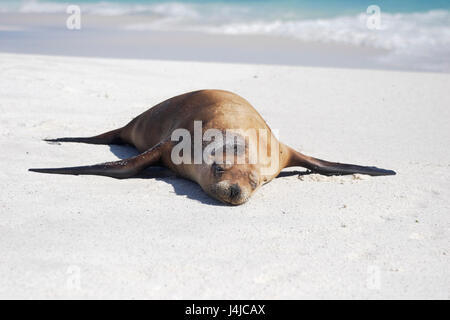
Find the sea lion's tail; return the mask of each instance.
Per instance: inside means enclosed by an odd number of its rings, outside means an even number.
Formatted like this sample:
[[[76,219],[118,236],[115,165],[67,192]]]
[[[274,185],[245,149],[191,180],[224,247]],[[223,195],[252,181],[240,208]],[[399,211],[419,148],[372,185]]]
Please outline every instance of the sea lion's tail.
[[[106,144],[104,145],[115,144],[119,145],[126,144],[121,138],[122,127],[96,136],[88,137],[65,137],[53,139],[44,139],[44,141],[49,142],[72,142],[92,144]]]
[[[299,166],[307,168],[316,173],[330,176],[333,175],[364,174],[366,175],[377,176],[394,175],[397,173],[392,170],[383,169],[372,166],[363,166],[351,164],[346,164],[326,161],[308,156],[302,154],[296,151],[289,147],[291,153],[287,163],[286,167]]]

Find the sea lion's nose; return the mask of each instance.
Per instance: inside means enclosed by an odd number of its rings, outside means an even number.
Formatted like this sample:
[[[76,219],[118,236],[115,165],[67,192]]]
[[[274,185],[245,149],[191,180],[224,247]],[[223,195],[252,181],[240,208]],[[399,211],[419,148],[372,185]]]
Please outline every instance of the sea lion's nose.
[[[230,198],[233,199],[234,199],[239,197],[241,193],[241,189],[239,185],[237,184],[232,184],[230,187]]]

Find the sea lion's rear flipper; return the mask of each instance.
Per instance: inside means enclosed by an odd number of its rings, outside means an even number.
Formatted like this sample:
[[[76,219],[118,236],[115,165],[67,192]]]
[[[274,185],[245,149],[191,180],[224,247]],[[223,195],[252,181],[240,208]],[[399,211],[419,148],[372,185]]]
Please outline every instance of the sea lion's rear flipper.
[[[109,162],[87,166],[70,167],[60,168],[51,168],[29,169],[29,171],[37,172],[41,173],[58,174],[85,175],[99,175],[112,177],[122,179],[134,176],[146,168],[156,163],[160,160],[164,144],[161,143],[136,156],[131,158],[113,162]]]
[[[345,164],[327,161],[307,156],[300,153],[290,148],[291,153],[290,158],[286,166],[286,167],[299,166],[309,169],[313,172],[329,176],[334,175],[364,174],[374,176],[395,175],[396,171],[383,169],[371,166],[362,166],[350,164]]]
[[[75,142],[80,143],[109,145],[112,144],[120,145],[125,144],[121,137],[122,127],[96,136],[88,137],[67,137],[52,139],[44,139],[44,141],[51,142]]]

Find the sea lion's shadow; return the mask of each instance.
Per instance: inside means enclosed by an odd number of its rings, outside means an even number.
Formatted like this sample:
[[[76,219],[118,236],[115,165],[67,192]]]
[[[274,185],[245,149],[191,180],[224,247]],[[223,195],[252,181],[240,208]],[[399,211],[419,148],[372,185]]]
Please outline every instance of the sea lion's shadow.
[[[178,195],[185,196],[190,199],[198,201],[204,204],[216,206],[229,206],[221,202],[212,198],[205,193],[197,183],[179,177],[173,172],[166,168],[158,166],[153,166],[146,169],[138,175],[129,179],[154,179],[168,183],[172,185],[176,194]],[[110,145],[110,151],[117,157],[121,159],[125,159],[133,157],[140,153],[133,147],[120,145]],[[282,171],[276,178],[298,175],[307,175],[311,173],[308,171]]]

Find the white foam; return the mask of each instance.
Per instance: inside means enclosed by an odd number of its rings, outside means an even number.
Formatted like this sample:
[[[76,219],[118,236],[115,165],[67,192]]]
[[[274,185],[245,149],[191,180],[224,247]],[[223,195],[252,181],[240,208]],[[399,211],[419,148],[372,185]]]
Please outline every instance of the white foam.
[[[450,15],[448,11],[439,10],[425,13],[401,14],[382,14],[381,30],[371,30],[366,27],[367,16],[363,14],[352,17],[340,17],[329,19],[321,19],[297,21],[259,21],[247,23],[235,23],[218,26],[199,26],[196,30],[202,30],[206,32],[238,35],[239,34],[259,34],[283,36],[287,36],[306,41],[331,42],[336,42],[362,46],[368,46],[390,50],[406,48],[419,45],[435,46],[444,45],[450,45]]]
[[[308,42],[334,43],[388,50],[391,54],[381,57],[384,63],[407,66],[415,63],[419,69],[434,71],[450,71],[450,12],[445,10],[435,10],[422,13],[395,14],[383,13],[381,17],[381,25],[379,30],[370,30],[366,24],[368,16],[363,14],[324,19],[288,20],[255,20],[237,21],[229,23],[215,23],[210,21],[189,21],[165,19],[157,20],[149,24],[131,25],[125,27],[130,30],[185,30],[217,34],[240,35],[262,35],[288,37]]]

